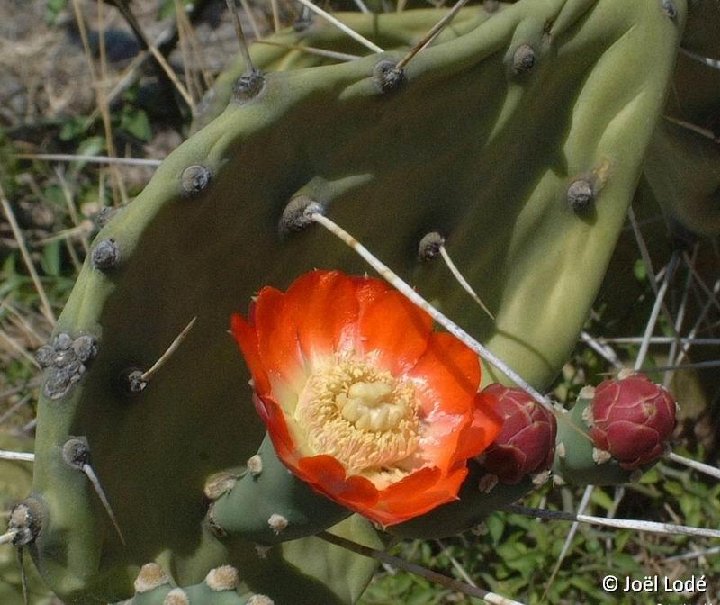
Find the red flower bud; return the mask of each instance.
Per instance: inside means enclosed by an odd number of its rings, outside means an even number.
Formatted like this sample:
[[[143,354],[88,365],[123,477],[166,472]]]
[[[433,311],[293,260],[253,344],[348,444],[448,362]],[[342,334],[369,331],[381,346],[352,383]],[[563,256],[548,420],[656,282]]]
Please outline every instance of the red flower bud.
[[[590,414],[590,436],[597,448],[609,452],[619,463],[621,467],[627,470],[633,470],[654,462],[664,454],[676,422],[676,403],[669,393],[662,386],[652,383],[645,375],[634,374],[625,378],[606,380],[597,387],[589,408]]]
[[[506,484],[516,484],[529,475],[540,473],[549,469],[553,462],[556,431],[556,420],[553,414],[521,389],[508,387],[498,384],[491,384],[482,392],[498,399],[497,410],[503,419],[502,429],[499,434],[488,448],[478,459],[483,470],[498,477],[499,481]]]

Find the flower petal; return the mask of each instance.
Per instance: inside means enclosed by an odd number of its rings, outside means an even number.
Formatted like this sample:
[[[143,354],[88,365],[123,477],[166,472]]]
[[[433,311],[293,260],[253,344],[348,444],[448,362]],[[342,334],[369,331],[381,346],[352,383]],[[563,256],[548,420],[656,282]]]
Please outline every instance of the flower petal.
[[[287,311],[285,303],[285,294],[271,287],[266,287],[261,290],[257,298],[254,311],[255,324],[257,332],[258,351],[263,365],[271,382],[279,380],[288,385],[294,385],[297,392],[301,389],[305,382],[304,364],[298,341],[297,326],[294,320],[294,314]]]
[[[293,439],[286,422],[283,410],[275,400],[269,397],[260,397],[254,394],[253,402],[258,413],[266,426],[268,434],[272,441],[278,457],[288,465],[292,464],[295,458],[296,446]]]
[[[469,452],[484,449],[497,431],[495,416],[488,417],[483,411],[490,401],[486,398],[476,399],[481,376],[480,363],[475,353],[448,333],[431,333],[428,342],[428,347],[416,365],[407,374],[415,384],[421,406],[425,433],[422,441],[423,457],[427,463],[435,465],[445,470],[455,465],[456,461]]]
[[[357,286],[351,278],[337,271],[323,271],[317,270],[300,277],[291,285],[286,294],[285,309],[292,309],[297,327],[297,334],[303,355],[309,360],[319,357],[328,357],[343,347],[343,340],[352,333],[359,311],[359,306],[356,294]]]
[[[420,310],[399,293],[392,289],[375,297],[362,306],[358,320],[358,350],[372,357],[378,366],[387,370],[397,376],[411,369],[426,350],[432,327],[432,321],[429,315]]]
[[[383,490],[380,494],[380,499],[371,518],[387,526],[396,524],[429,512],[440,505],[457,499],[459,489],[468,472],[466,466],[459,466],[448,474],[444,474],[436,467],[426,467]]]
[[[378,501],[378,491],[368,479],[360,476],[347,476],[345,469],[335,457],[325,455],[300,458],[297,464],[297,472],[303,479],[325,495],[345,506],[366,515]]]
[[[254,383],[254,388],[257,393],[264,394],[269,394],[270,390],[270,384],[264,366],[260,357],[257,339],[257,335],[255,327],[247,322],[238,314],[231,315],[231,332],[238,344],[240,348],[249,370]]]
[[[380,297],[392,289],[390,285],[383,280],[365,277],[355,276],[351,276],[350,278],[355,288],[355,293],[359,306],[359,314],[362,315],[367,307],[373,304]]]
[[[501,431],[503,424],[502,418],[497,411],[497,400],[495,396],[485,393],[480,393],[475,396],[472,423],[460,433],[454,455],[456,461],[476,456],[489,447]]]
[[[449,413],[466,413],[471,407],[471,402],[476,393],[481,377],[480,363],[476,354],[464,344],[448,333],[431,333],[428,339],[428,345],[424,353],[415,366],[407,372],[421,392],[426,395],[423,400],[425,406],[423,412],[428,415],[440,408]]]

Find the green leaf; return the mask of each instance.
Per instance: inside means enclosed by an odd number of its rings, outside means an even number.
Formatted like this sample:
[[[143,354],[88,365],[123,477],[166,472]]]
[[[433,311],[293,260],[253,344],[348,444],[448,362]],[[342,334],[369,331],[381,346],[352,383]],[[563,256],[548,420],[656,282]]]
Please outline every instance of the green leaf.
[[[152,135],[152,132],[149,120],[146,113],[142,110],[135,110],[127,109],[122,112],[120,128],[134,137],[142,141],[149,141]]]
[[[614,508],[614,504],[612,499],[605,491],[598,489],[593,491],[591,498],[592,502],[601,507],[608,512]]]
[[[77,151],[77,155],[96,156],[105,149],[105,139],[101,136],[94,136],[83,140],[78,146]]]
[[[577,588],[585,595],[594,597],[597,599],[603,599],[605,595],[598,587],[597,583],[583,576],[577,575],[570,580],[570,584]]]
[[[643,259],[636,259],[634,266],[634,274],[636,279],[640,282],[646,281],[647,275],[646,269]]]
[[[630,532],[617,532],[614,537],[615,547],[618,552],[624,551],[625,546],[631,538],[633,534]]]
[[[41,259],[41,267],[45,274],[54,277],[59,276],[61,263],[60,260],[60,240],[55,240],[45,245],[43,249]]]
[[[47,0],[46,12],[45,17],[48,24],[55,24],[61,11],[67,6],[67,0]]]
[[[73,117],[64,122],[58,135],[61,141],[71,141],[78,138],[83,135],[84,135],[90,125],[86,118],[78,116],[79,117]]]
[[[660,473],[657,468],[658,467],[654,467],[642,475],[639,482],[643,484],[647,484],[658,483],[662,478]]]
[[[494,545],[499,544],[501,538],[505,527],[505,523],[501,515],[493,512],[486,520],[485,523],[488,529]]]

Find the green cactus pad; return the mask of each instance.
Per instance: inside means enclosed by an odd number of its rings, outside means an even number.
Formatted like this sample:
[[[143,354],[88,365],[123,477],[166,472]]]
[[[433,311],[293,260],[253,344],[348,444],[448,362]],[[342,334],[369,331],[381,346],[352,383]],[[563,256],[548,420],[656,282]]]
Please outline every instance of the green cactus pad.
[[[685,14],[685,3],[679,0],[677,18],[669,19],[657,0],[523,0],[479,20],[477,27],[422,51],[406,67],[401,88],[385,95],[373,75],[380,60],[398,61],[404,53],[393,51],[337,65],[268,73],[231,103],[223,113],[169,156],[140,197],[117,213],[98,236],[59,322],[39,406],[33,491],[43,506],[41,532],[29,549],[45,580],[62,598],[81,604],[128,598],[139,565],[158,559],[183,586],[200,582],[209,569],[225,562],[235,565],[252,591],[271,563],[258,562],[252,545],[237,538],[220,543],[202,523],[207,507],[201,493],[207,477],[242,463],[256,451],[264,432],[251,403],[245,365],[227,331],[230,314],[244,309],[254,292],[267,283],[284,289],[299,274],[318,266],[360,273],[368,269],[358,257],[318,227],[281,237],[277,227],[286,205],[298,193],[322,195],[325,211],[537,387],[547,384],[565,361],[597,291],[640,172],[643,156],[664,99]],[[449,253],[496,316],[494,322],[476,308],[439,262],[423,263],[417,257],[418,240],[435,229],[445,236]],[[316,603],[340,599],[333,577],[313,580],[301,570],[315,569],[317,553],[292,567],[278,560],[277,591],[291,585],[302,595],[310,583],[326,595]],[[80,438],[89,448],[88,459],[125,540],[123,544],[86,472],[63,460],[63,448],[70,438]],[[149,381],[140,379],[195,316],[194,329]],[[516,70],[516,51],[525,43],[534,50],[532,67]],[[352,576],[354,593],[370,579],[371,563]],[[486,367],[486,382],[499,376]]]
[[[143,567],[135,582],[135,597],[115,605],[189,605],[193,604],[212,605],[246,605],[252,595],[241,595],[238,591],[239,587],[239,572],[231,566],[227,565],[212,569],[201,583],[181,588],[172,586],[170,578],[165,574],[159,566],[150,564]]]
[[[290,473],[276,455],[270,439],[266,436],[257,453],[258,468],[246,472],[229,491],[218,498],[213,504],[209,514],[212,525],[219,533],[237,535],[257,543],[268,545],[316,534],[349,516],[351,512],[312,490],[309,486]]]
[[[335,27],[329,26],[320,17],[315,17],[310,27],[300,32],[281,32],[264,41],[253,44],[250,50],[254,65],[265,72],[286,71],[336,64],[342,61],[338,58],[319,54],[314,50],[342,53],[352,56],[365,56],[369,53],[366,48]],[[419,9],[402,13],[375,15],[352,13],[337,13],[333,15],[341,22],[384,49],[407,49],[415,43],[446,13],[447,9]],[[205,97],[201,112],[193,124],[193,130],[198,130],[220,115],[231,101],[235,84],[248,68],[241,56],[224,70]],[[490,17],[490,13],[476,7],[461,10],[448,27],[437,38],[438,42],[455,38],[469,31]]]

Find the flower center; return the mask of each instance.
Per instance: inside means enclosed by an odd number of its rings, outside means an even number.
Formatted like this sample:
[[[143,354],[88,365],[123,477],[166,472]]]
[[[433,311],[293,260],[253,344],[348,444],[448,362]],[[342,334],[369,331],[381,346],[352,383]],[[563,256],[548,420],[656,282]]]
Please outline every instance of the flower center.
[[[336,458],[346,467],[348,474],[361,474],[384,485],[391,474],[395,478],[399,466],[418,449],[421,425],[414,387],[405,381],[394,378],[389,372],[379,370],[370,364],[354,359],[340,359],[319,368],[311,374],[299,398],[294,417],[299,428],[306,435],[306,444],[313,455],[327,454]]]

